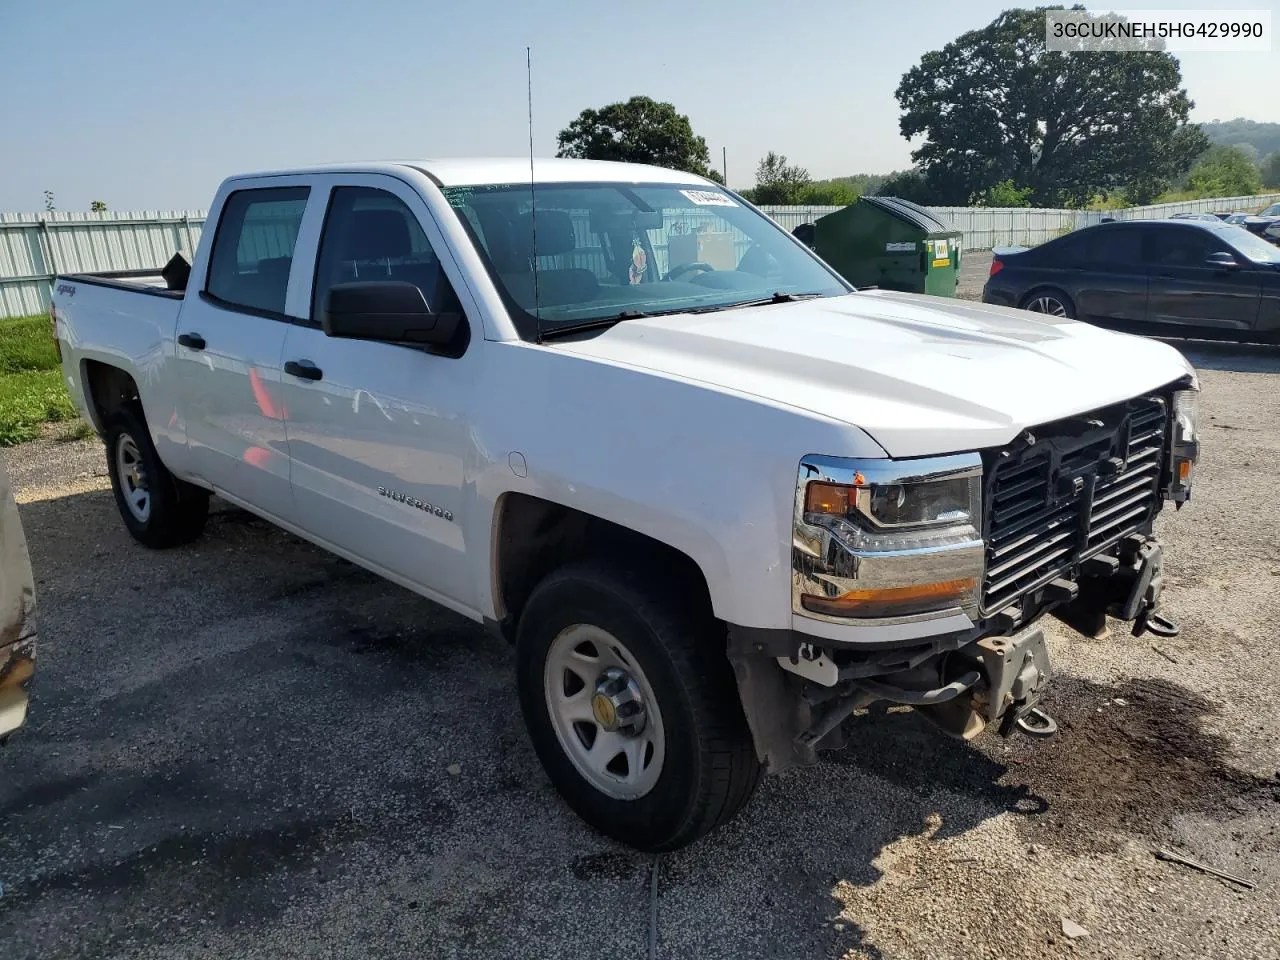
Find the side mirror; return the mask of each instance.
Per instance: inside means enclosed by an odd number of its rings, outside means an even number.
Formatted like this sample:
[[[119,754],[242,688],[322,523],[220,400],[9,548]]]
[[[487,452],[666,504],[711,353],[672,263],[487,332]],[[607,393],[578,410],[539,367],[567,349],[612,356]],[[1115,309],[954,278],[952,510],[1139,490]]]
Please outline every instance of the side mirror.
[[[1212,267],[1219,270],[1232,270],[1239,269],[1240,265],[1236,259],[1231,253],[1224,251],[1219,251],[1209,255],[1205,262],[1206,266]]]
[[[321,323],[325,336],[406,344],[443,346],[452,343],[464,319],[460,313],[435,313],[430,310],[420,289],[415,284],[399,281],[335,283],[326,293],[322,309]]]

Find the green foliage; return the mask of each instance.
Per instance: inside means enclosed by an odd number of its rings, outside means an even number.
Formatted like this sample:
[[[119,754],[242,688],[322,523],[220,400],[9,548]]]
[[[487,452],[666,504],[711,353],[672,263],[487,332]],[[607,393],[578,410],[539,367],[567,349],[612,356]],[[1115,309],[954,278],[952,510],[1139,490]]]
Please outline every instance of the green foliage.
[[[0,376],[0,446],[7,446],[35,438],[39,435],[39,425],[45,422],[71,419],[77,414],[65,388],[60,370],[26,371]]]
[[[12,319],[0,320],[0,375],[19,372],[56,369],[59,365],[53,338],[50,318],[46,315]]]
[[[1187,180],[1188,190],[1201,197],[1228,197],[1253,195],[1261,191],[1262,184],[1258,169],[1244,151],[1236,147],[1216,146],[1208,150],[1196,163],[1189,173]]]
[[[989,188],[982,194],[974,198],[976,205],[986,207],[1029,207],[1032,189],[1028,187],[1018,187],[1013,180],[1007,179],[996,184]]]
[[[928,53],[904,76],[895,94],[903,112],[899,125],[903,136],[926,138],[914,155],[933,203],[962,204],[1008,178],[1028,188],[1032,205],[1055,207],[1086,204],[1095,195],[1139,182],[1146,193],[1165,188],[1209,145],[1206,136],[1187,120],[1192,104],[1181,84],[1179,61],[1163,51],[1048,53],[1044,37],[1044,8],[1007,10],[985,28],[968,32],[938,51]]]
[[[1259,170],[1261,182],[1265,188],[1280,189],[1280,151],[1272,154],[1263,161]]]
[[[847,206],[857,202],[861,194],[850,184],[844,180],[813,181],[800,189],[795,202],[801,205],[821,206],[825,205],[838,206]]]
[[[47,315],[0,321],[0,447],[32,439],[39,435],[39,425],[47,421],[60,421],[74,417],[76,412],[65,387],[51,334],[50,320]]]
[[[1211,142],[1216,145],[1238,146],[1248,144],[1255,152],[1255,158],[1266,158],[1273,154],[1280,152],[1280,123],[1261,123],[1241,118],[1226,121],[1215,121],[1200,124],[1201,128]]]
[[[773,205],[792,205],[800,203],[801,192],[811,183],[810,175],[805,168],[789,164],[786,156],[769,151],[757,166],[756,177],[756,186],[753,191],[754,202],[758,204]]]
[[[677,113],[673,104],[633,95],[628,101],[610,104],[598,109],[586,109],[558,134],[558,157],[645,163],[710,177],[713,172],[709,165],[709,153],[705,139],[694,134],[688,117]]]
[[[941,204],[934,187],[923,172],[918,170],[909,170],[893,174],[883,181],[876,192],[877,195],[897,198],[924,205]]]
[[[108,210],[108,206],[105,201],[95,200],[91,202],[91,211],[96,212],[104,212]]]

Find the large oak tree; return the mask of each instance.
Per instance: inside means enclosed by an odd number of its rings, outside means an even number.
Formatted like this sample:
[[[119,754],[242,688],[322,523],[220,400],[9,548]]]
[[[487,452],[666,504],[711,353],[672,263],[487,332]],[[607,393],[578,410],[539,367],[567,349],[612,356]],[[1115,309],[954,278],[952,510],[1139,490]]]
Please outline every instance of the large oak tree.
[[[558,156],[563,157],[643,163],[686,171],[721,181],[720,174],[710,168],[708,148],[705,139],[694,134],[688,117],[678,113],[671,103],[655,101],[649,97],[633,96],[628,101],[610,104],[598,109],[586,109],[558,134]]]
[[[1049,53],[1045,37],[1046,8],[1008,10],[983,29],[968,32],[938,51],[928,53],[903,78],[895,93],[903,112],[899,125],[904,136],[926,138],[912,156],[928,180],[934,203],[964,204],[1006,180],[1031,190],[1030,201],[1037,206],[1081,205],[1095,195],[1124,189],[1133,202],[1147,202],[1187,169],[1209,143],[1198,127],[1187,122],[1192,103],[1182,87],[1179,62],[1165,51]]]

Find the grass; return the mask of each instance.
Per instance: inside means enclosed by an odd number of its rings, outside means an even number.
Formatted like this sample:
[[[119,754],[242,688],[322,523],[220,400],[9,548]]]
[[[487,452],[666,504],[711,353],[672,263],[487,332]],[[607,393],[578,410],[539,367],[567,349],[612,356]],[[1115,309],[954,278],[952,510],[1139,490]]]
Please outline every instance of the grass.
[[[74,419],[77,413],[65,387],[51,333],[49,316],[0,320],[0,446],[9,446],[39,437],[41,424]]]

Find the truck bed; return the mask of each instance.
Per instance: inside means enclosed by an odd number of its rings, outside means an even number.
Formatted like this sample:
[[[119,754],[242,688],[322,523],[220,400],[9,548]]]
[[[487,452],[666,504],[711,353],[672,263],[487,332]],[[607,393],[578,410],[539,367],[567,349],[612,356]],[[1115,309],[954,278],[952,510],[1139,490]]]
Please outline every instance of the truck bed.
[[[54,284],[64,282],[109,287],[156,296],[161,296],[180,300],[184,294],[183,289],[169,289],[167,282],[159,270],[130,270],[92,273],[58,274]]]

